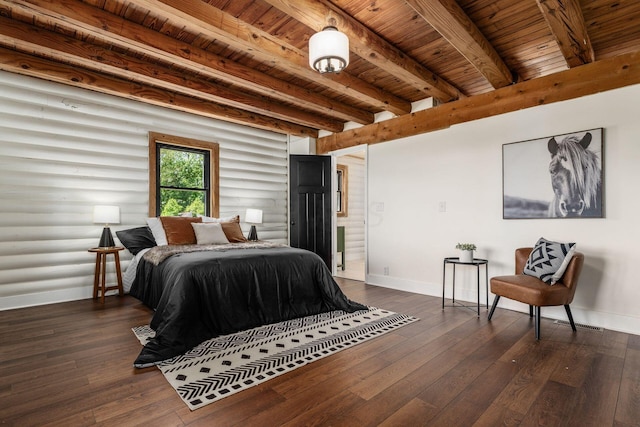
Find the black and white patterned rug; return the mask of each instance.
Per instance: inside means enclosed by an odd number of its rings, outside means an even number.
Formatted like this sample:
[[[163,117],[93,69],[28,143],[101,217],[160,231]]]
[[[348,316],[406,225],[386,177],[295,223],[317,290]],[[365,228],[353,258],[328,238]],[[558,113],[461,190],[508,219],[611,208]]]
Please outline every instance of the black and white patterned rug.
[[[381,335],[418,320],[413,317],[377,308],[371,307],[367,310],[348,313],[340,310],[291,320],[219,337],[204,342],[187,353],[156,365],[192,411],[225,397],[256,385],[317,360]],[[147,325],[132,329],[143,345],[155,333]]]

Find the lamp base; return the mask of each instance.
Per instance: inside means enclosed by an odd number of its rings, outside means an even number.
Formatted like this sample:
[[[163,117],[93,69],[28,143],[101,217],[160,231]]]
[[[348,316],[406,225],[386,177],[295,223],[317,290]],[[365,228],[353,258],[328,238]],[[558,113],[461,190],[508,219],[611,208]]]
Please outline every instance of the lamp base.
[[[251,227],[248,235],[247,238],[250,241],[257,241],[258,239],[257,231],[255,225],[251,225]]]
[[[101,238],[100,237],[99,247],[114,247],[115,243],[111,232],[109,227],[105,226],[103,230]]]

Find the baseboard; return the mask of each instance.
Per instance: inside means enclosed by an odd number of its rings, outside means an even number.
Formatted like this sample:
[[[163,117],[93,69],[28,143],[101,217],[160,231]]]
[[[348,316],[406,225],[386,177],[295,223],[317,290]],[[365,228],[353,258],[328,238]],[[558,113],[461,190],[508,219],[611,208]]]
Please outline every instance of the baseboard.
[[[92,298],[93,287],[84,287],[82,288],[74,288],[21,295],[0,297],[0,311],[58,303]]]
[[[622,315],[592,310],[572,304],[571,309],[575,322],[583,324],[640,336],[640,317]],[[415,293],[442,298],[442,283],[428,283],[380,275],[373,275],[369,274],[366,278],[366,283],[402,291]],[[542,317],[557,320],[567,320],[567,316],[563,306],[556,307],[542,307],[541,312]],[[501,297],[498,307],[521,312],[528,314],[529,310],[528,305]],[[456,300],[468,302],[477,303],[475,289],[456,289]],[[484,289],[481,289],[481,304],[485,304]],[[493,303],[494,295],[489,292],[489,306]],[[450,286],[446,291],[451,292]],[[451,297],[446,293],[447,298]]]

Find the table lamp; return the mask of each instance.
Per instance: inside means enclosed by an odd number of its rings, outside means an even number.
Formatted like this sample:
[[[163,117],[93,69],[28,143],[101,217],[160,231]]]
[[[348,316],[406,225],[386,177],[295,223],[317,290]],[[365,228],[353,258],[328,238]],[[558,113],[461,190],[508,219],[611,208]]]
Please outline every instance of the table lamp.
[[[120,210],[118,206],[96,205],[93,211],[93,222],[95,223],[104,224],[103,232],[99,243],[99,247],[114,247],[115,243],[108,224],[120,224]]]
[[[257,241],[258,239],[256,228],[254,224],[262,224],[262,217],[263,213],[262,210],[256,209],[246,209],[245,222],[252,224],[250,231],[247,238],[250,241]]]

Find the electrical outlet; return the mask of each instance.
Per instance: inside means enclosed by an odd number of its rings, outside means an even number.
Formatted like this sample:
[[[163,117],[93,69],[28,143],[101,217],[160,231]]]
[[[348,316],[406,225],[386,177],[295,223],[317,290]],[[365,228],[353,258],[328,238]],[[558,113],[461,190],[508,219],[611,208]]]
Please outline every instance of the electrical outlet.
[[[384,268],[384,275],[387,276],[389,275],[389,268],[390,267],[386,266]]]
[[[438,211],[441,212],[446,212],[446,201],[440,201],[438,204]]]

